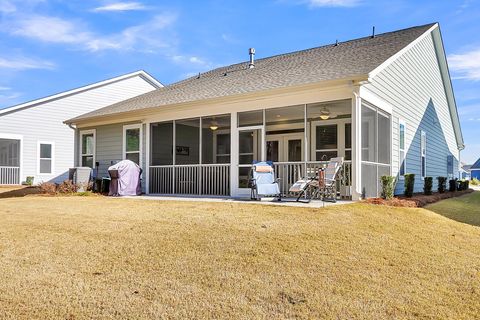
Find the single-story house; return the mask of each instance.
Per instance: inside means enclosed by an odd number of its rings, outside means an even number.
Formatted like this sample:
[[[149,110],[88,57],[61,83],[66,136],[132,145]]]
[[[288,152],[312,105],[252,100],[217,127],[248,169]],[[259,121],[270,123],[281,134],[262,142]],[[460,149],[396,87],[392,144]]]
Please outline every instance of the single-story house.
[[[470,178],[473,179],[480,179],[480,157],[470,168]]]
[[[460,170],[460,179],[465,179],[470,180],[471,178],[471,169],[472,165],[470,165],[462,164]]]
[[[68,169],[74,166],[76,154],[74,143],[75,132],[73,128],[65,125],[64,121],[73,117],[111,105],[162,87],[161,83],[144,71],[138,71],[32,101],[0,110],[0,185],[11,184],[19,184],[27,179],[25,177],[34,177],[34,183],[47,182],[60,182],[68,178]],[[83,150],[88,153],[92,150]],[[92,161],[89,166],[93,166]]]
[[[282,192],[287,193],[290,185],[301,176],[312,173],[333,157],[344,156],[345,162],[339,189],[341,195],[355,199],[380,195],[380,176],[391,175],[397,177],[396,193],[403,192],[403,175],[410,172],[416,174],[415,191],[422,191],[424,176],[458,176],[460,151],[464,146],[460,125],[439,26],[435,23],[255,60],[253,48],[247,61],[215,69],[122,102],[70,119],[65,123],[76,127],[76,143],[79,154],[77,166],[100,162],[100,174],[105,174],[110,161],[127,158],[137,161],[144,170],[145,190],[147,194],[170,194],[241,197],[249,194],[248,179],[252,160],[271,160],[281,180]],[[93,157],[93,161],[86,161],[84,157]]]

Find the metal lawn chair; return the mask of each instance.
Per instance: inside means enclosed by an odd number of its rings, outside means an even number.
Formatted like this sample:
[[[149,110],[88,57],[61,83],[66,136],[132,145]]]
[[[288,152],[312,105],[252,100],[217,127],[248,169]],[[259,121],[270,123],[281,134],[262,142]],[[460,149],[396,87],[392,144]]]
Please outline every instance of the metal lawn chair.
[[[251,189],[251,200],[260,200],[262,196],[265,197],[276,197],[280,202],[281,198],[280,188],[278,182],[279,179],[275,178],[275,174],[272,162],[268,161],[264,162],[260,162],[254,163],[251,172],[251,178],[249,182],[249,185]]]
[[[336,157],[330,159],[327,166],[324,170],[324,176],[321,191],[321,197],[323,201],[328,201],[336,202],[337,196],[337,180],[339,180],[342,170],[344,159],[343,157]]]

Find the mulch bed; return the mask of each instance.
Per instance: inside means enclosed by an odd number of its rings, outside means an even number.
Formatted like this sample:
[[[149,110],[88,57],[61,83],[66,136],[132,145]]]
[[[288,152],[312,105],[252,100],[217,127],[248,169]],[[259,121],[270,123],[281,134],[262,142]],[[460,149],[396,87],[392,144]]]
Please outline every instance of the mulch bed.
[[[446,199],[459,196],[470,193],[474,191],[472,188],[467,190],[452,192],[447,191],[444,193],[434,193],[431,195],[425,195],[421,193],[415,193],[412,198],[407,198],[403,196],[397,196],[390,200],[386,200],[382,198],[370,198],[365,200],[365,202],[371,204],[392,206],[399,207],[423,207],[429,204],[437,202]]]

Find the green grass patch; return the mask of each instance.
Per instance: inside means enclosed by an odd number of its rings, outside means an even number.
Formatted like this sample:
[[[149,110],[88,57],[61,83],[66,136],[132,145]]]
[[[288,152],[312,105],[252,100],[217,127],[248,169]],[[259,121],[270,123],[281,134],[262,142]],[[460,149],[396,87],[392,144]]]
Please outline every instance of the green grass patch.
[[[477,191],[460,197],[452,198],[448,199],[426,206],[425,208],[446,217],[459,222],[465,223],[476,226],[480,226],[480,192]]]

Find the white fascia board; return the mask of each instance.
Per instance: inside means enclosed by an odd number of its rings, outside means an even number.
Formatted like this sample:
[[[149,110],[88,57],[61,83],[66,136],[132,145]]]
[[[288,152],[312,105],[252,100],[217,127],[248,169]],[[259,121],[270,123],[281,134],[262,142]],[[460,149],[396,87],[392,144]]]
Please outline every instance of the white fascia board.
[[[156,89],[164,86],[161,83],[146,72],[142,70],[130,73],[120,76],[102,81],[67,91],[56,94],[21,104],[5,108],[0,110],[0,115],[13,112],[18,110],[36,106],[50,101],[56,100],[72,95],[107,85],[116,82],[131,78],[137,76],[141,77],[145,81],[152,85]]]

